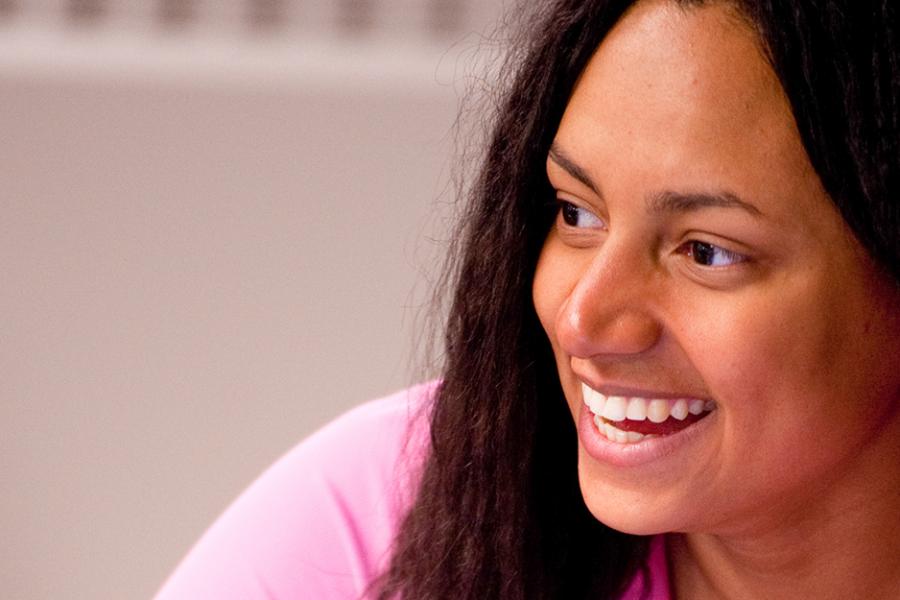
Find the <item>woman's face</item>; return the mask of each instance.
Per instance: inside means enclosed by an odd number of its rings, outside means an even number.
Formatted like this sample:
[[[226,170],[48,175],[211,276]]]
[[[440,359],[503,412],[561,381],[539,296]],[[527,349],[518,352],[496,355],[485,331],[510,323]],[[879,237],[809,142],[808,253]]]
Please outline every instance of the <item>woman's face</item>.
[[[586,503],[596,517],[618,530],[647,534],[666,531],[739,531],[778,522],[802,507],[808,510],[850,484],[864,484],[881,470],[896,479],[898,440],[900,297],[894,284],[877,272],[828,199],[804,151],[788,103],[749,26],[722,4],[683,10],[668,2],[652,0],[636,5],[603,41],[579,80],[564,115],[547,162],[547,172],[562,208],[541,252],[533,287],[535,308],[554,350],[561,383],[579,432],[579,478]]]

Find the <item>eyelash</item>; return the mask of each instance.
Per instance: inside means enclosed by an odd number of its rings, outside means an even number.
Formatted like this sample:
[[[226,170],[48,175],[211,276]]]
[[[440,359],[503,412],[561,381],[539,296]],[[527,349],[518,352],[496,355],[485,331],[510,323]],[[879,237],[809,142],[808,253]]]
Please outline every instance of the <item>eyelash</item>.
[[[697,240],[690,240],[679,246],[679,252],[693,259],[695,264],[703,267],[716,268],[723,268],[746,262],[749,258],[742,254],[735,252],[714,244]],[[605,223],[596,215],[590,211],[566,200],[557,200],[558,216],[566,226],[576,229],[586,229],[594,227],[605,229]],[[588,215],[594,219],[594,225],[578,225],[578,218],[583,215]]]
[[[690,240],[683,244],[680,248],[684,254],[692,258],[696,264],[704,267],[717,268],[722,268],[732,266],[747,261],[748,257],[739,253],[729,250],[713,244],[696,240]],[[718,262],[718,257],[724,258],[724,263]]]
[[[590,211],[565,200],[558,200],[558,206],[559,216],[567,226],[579,229],[583,229],[593,227],[590,225],[578,225],[577,220],[580,215],[587,215],[593,218],[595,222],[594,226],[605,230],[605,223],[596,215]],[[570,222],[569,218],[574,218],[576,222]]]

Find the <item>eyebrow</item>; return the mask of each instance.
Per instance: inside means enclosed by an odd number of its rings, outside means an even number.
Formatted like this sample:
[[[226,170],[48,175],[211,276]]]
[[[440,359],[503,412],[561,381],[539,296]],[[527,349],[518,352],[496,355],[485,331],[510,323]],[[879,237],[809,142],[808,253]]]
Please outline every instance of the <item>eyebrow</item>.
[[[762,212],[751,203],[728,191],[712,192],[685,192],[663,191],[648,199],[648,208],[655,213],[681,213],[694,211],[706,208],[736,208],[744,210],[754,217],[762,217]],[[602,196],[598,188],[587,172],[572,159],[554,142],[548,153],[548,157],[573,177],[594,191],[598,196]]]
[[[551,160],[562,168],[573,177],[588,187],[598,195],[602,195],[599,191],[599,187],[595,184],[585,170],[567,156],[565,152],[554,142],[549,149],[548,156]]]
[[[705,208],[736,208],[741,209],[756,217],[762,216],[761,211],[752,204],[727,191],[711,193],[699,192],[692,192],[684,193],[668,191],[664,191],[655,195],[648,200],[648,208],[655,213],[676,213],[689,212]]]

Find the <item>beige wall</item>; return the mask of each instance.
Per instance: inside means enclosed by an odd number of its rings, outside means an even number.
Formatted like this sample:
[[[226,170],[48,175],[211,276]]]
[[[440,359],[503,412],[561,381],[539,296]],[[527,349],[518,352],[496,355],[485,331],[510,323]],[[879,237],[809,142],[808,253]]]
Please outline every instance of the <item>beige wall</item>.
[[[49,43],[0,35],[0,182],[0,474],[0,587],[3,598],[148,598],[195,539],[235,495],[270,462],[313,429],[353,404],[408,384],[423,277],[442,248],[427,241],[437,229],[429,216],[446,189],[459,82],[457,57],[433,46],[415,53],[383,44],[328,55],[321,49],[237,52],[226,43],[214,52],[150,56],[117,52],[80,42],[61,59]]]

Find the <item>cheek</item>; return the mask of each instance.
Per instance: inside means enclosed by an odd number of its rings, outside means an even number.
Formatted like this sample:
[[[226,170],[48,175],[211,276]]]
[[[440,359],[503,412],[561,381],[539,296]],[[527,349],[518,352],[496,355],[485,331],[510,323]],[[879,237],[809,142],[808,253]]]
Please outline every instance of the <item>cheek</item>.
[[[792,472],[790,466],[815,471],[839,460],[855,445],[866,439],[878,426],[886,396],[872,393],[871,380],[880,377],[872,368],[862,333],[867,311],[862,294],[855,299],[826,293],[815,281],[798,279],[795,285],[780,285],[778,294],[760,294],[723,308],[709,323],[702,351],[693,347],[691,359],[724,409],[729,460],[740,461],[748,475],[758,468],[766,477],[791,479],[811,474]],[[789,466],[783,463],[784,456],[806,457]],[[782,465],[779,469],[763,472],[775,462]],[[753,467],[744,461],[753,456]]]
[[[727,409],[754,411],[760,418],[770,411],[784,409],[786,401],[796,409],[799,400],[821,388],[822,372],[837,345],[832,325],[817,302],[809,302],[806,294],[792,294],[783,292],[777,295],[763,294],[733,302],[706,313],[702,325],[696,327],[695,342],[688,351],[692,363],[702,374],[713,395],[720,398]]]
[[[552,348],[561,385],[573,416],[577,418],[580,393],[570,366],[570,357],[561,349],[557,336],[557,325],[559,316],[578,278],[578,273],[571,266],[573,261],[565,259],[565,252],[556,247],[550,238],[545,245],[539,258],[532,287],[532,297],[536,313]]]
[[[556,323],[559,312],[565,302],[572,285],[573,274],[566,269],[564,262],[559,259],[560,253],[551,239],[547,240],[537,263],[532,289],[532,297],[537,315],[553,347],[554,352],[559,359],[558,345],[556,339]]]

